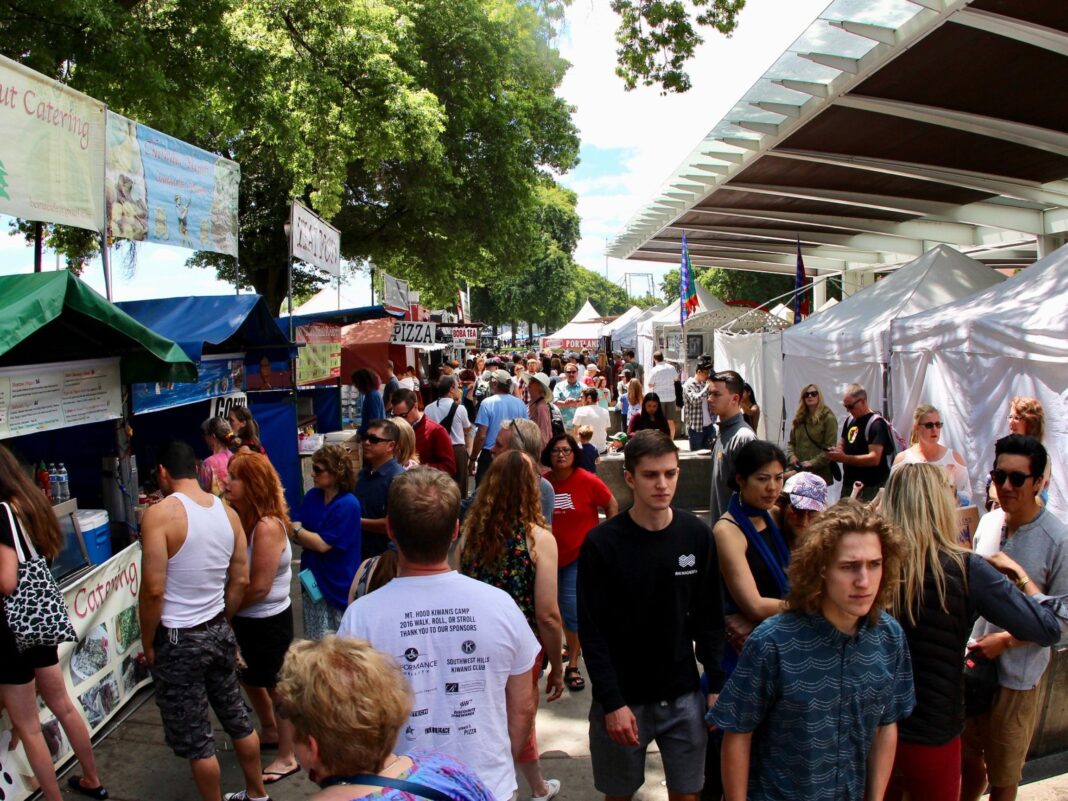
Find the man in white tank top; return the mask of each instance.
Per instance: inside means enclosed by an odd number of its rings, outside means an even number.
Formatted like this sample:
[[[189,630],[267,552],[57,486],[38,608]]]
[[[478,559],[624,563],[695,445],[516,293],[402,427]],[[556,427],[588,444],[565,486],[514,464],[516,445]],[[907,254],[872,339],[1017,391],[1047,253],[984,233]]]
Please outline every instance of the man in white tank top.
[[[198,485],[195,455],[187,443],[175,441],[163,446],[157,454],[158,483],[168,498],[147,510],[142,521],[142,581],[139,597],[139,613],[145,657],[151,669],[167,743],[178,756],[189,759],[197,788],[204,801],[221,801],[220,775],[209,713],[209,702],[231,739],[246,781],[246,790],[226,797],[238,799],[267,799],[260,771],[259,741],[241,695],[235,667],[236,643],[229,621],[241,603],[248,583],[246,540],[237,514]]]

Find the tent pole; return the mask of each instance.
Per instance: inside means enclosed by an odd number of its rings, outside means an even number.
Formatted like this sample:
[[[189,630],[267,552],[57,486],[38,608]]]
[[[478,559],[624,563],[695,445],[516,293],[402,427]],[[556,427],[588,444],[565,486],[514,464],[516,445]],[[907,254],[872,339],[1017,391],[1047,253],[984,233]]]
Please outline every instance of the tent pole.
[[[106,233],[101,232],[101,253],[103,270],[105,285],[105,295],[108,302],[113,301],[113,296],[110,261],[110,250]]]
[[[34,272],[38,273],[42,272],[43,250],[43,226],[41,222],[34,222]]]

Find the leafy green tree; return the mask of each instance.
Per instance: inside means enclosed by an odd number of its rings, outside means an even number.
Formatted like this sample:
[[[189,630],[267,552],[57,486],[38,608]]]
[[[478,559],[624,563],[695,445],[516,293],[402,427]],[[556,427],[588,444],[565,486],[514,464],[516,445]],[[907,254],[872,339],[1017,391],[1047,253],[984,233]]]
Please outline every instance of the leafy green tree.
[[[624,312],[633,304],[622,287],[606,279],[602,275],[577,265],[574,280],[570,295],[570,311],[568,319],[576,313],[588,299],[603,316],[614,316]]]
[[[790,275],[774,274],[745,270],[737,270],[721,268],[696,268],[698,283],[709,292],[724,302],[745,301],[762,304],[793,289],[795,279]],[[661,291],[669,303],[679,296],[680,273],[678,267],[666,272],[661,282]]]
[[[451,303],[459,283],[518,274],[538,257],[541,235],[536,219],[539,185],[548,171],[565,172],[577,159],[578,141],[569,106],[554,93],[568,66],[548,42],[550,23],[534,4],[518,0],[73,0],[15,13],[0,26],[0,50],[103,101],[127,116],[234,160],[241,164],[240,275],[276,308],[285,291],[287,246],[282,229],[290,196],[302,199],[341,230],[343,257],[372,260],[379,268],[406,278],[430,300]],[[223,280],[235,280],[238,268],[231,258],[200,252],[189,263],[214,269]],[[313,272],[298,268],[294,275],[298,292],[322,281]]]
[[[640,83],[646,86],[660,84],[662,94],[688,91],[693,84],[683,67],[703,41],[698,28],[709,27],[728,37],[737,27],[737,16],[745,4],[745,0],[651,0],[612,0],[611,6],[621,19],[616,35],[618,45],[616,73],[623,79],[628,90],[632,90]]]

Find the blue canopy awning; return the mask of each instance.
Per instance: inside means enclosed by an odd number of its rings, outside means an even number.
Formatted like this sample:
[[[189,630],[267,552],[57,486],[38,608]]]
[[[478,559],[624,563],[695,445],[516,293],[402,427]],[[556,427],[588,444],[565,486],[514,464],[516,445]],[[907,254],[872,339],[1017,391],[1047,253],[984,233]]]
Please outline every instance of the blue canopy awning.
[[[348,325],[365,320],[382,318],[391,316],[400,319],[404,317],[404,312],[388,309],[380,304],[368,306],[293,315],[292,321],[294,326],[298,326],[318,322]],[[287,333],[290,320],[289,316],[282,316],[277,319],[278,326]]]
[[[199,361],[205,351],[210,353],[245,352],[251,350],[277,351],[279,356],[291,353],[294,349],[287,336],[275,321],[262,297],[257,294],[167,298],[116,303],[122,310],[153,331],[174,341],[195,361]]]

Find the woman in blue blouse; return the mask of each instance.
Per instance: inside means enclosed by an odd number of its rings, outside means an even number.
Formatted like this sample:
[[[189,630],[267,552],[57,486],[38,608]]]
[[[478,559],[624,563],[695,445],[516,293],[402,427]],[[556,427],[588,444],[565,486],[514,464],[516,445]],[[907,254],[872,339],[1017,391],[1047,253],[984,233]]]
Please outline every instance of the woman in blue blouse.
[[[315,452],[312,458],[314,487],[307,492],[293,522],[292,541],[302,548],[300,577],[302,589],[304,637],[315,640],[336,631],[346,607],[348,591],[360,562],[361,546],[361,511],[359,502],[352,493],[355,483],[356,471],[350,455],[341,445],[327,445]]]
[[[361,435],[367,433],[367,426],[371,421],[385,418],[384,400],[380,391],[380,381],[378,377],[371,369],[362,368],[355,371],[352,375],[352,382],[362,398],[359,431]]]

